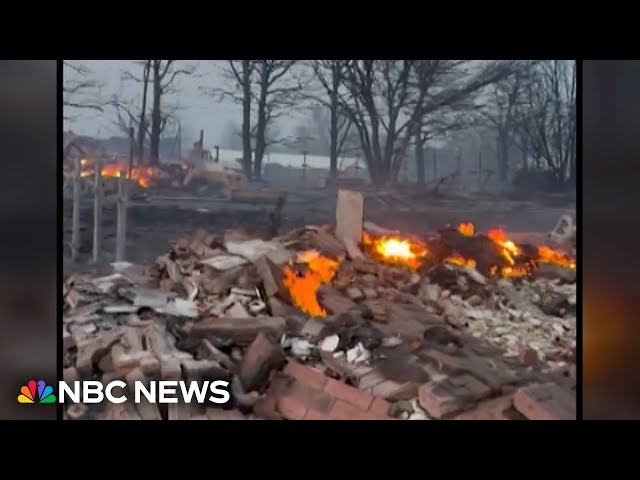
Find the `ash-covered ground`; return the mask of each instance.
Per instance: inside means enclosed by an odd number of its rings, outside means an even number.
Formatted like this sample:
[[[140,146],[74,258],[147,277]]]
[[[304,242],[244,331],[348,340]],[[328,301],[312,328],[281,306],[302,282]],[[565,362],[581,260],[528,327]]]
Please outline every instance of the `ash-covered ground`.
[[[509,232],[550,232],[562,214],[575,215],[575,203],[564,198],[540,197],[536,199],[521,200],[484,196],[465,198],[413,198],[408,195],[367,192],[365,196],[365,218],[387,228],[413,234],[432,232],[449,224],[454,225],[466,221],[472,221],[478,230],[500,227]],[[152,200],[154,194],[150,192],[147,200],[132,201],[128,209],[126,258],[129,262],[142,263],[152,260],[166,251],[167,245],[184,234],[201,227],[212,232],[233,228],[262,229],[267,231],[271,228],[270,214],[275,207],[236,203],[181,201],[168,201],[164,195],[161,200]],[[335,222],[336,190],[328,189],[321,191],[288,191],[288,198],[279,227],[279,233],[308,225],[331,224]],[[81,211],[81,232],[80,259],[74,268],[68,261],[70,255],[72,202],[65,198],[63,227],[65,268],[74,269],[91,263],[93,231],[93,203],[90,197],[83,197]],[[115,203],[105,205],[103,212],[103,233],[102,264],[114,261],[116,230],[116,210]]]

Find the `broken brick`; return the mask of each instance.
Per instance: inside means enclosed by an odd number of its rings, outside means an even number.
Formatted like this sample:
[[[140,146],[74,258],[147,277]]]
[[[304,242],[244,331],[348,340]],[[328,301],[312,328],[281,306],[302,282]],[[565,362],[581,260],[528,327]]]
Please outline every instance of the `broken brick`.
[[[516,409],[530,420],[576,420],[576,400],[574,395],[553,383],[545,383],[543,384],[534,384],[523,387],[517,390],[514,396],[514,405]]]
[[[261,332],[277,338],[281,337],[286,327],[286,322],[284,318],[278,317],[224,318],[213,318],[209,317],[201,320],[196,323],[191,324],[190,328],[186,328],[188,335],[194,337],[205,337],[209,335],[217,336],[223,338],[230,338],[240,345],[249,345],[256,337]]]
[[[456,420],[512,420],[527,419],[514,408],[513,401],[513,395],[506,395],[501,397],[480,402],[476,407],[455,417]]]
[[[344,313],[357,306],[353,301],[346,297],[336,292],[330,292],[328,293],[324,293],[319,300],[319,303],[326,309],[328,313],[333,314],[339,314]]]
[[[293,361],[289,361],[282,372],[294,378],[300,382],[313,388],[320,390],[324,388],[329,378],[320,372],[300,364],[300,363]]]
[[[365,392],[335,380],[329,378],[324,390],[331,395],[338,399],[343,400],[348,403],[363,410],[367,410],[371,405],[373,401],[373,397]]]
[[[246,391],[251,391],[260,389],[267,381],[272,370],[278,369],[284,365],[286,361],[286,357],[281,346],[273,343],[267,336],[259,332],[255,339],[250,346],[244,356],[240,365],[239,376],[242,385]]]
[[[386,380],[371,388],[371,394],[376,397],[380,397],[386,400],[392,401],[407,400],[418,396],[418,384],[414,382],[408,382],[400,383],[390,380]]]
[[[346,289],[346,293],[350,300],[357,301],[364,299],[364,295],[363,293],[359,288],[355,287],[350,287]]]
[[[254,414],[261,418],[271,420],[281,420],[283,419],[282,415],[278,412],[276,408],[276,404],[277,398],[275,394],[272,394],[258,400],[254,406],[253,409]]]
[[[535,365],[538,361],[538,355],[536,350],[532,348],[526,348],[521,351],[520,356],[520,360],[523,364],[528,366]]]
[[[487,397],[491,394],[491,389],[470,375],[461,375],[457,377],[448,378],[439,382],[430,382],[421,386],[419,390],[419,404],[433,417],[438,418],[442,418],[452,414],[457,413],[472,403]]]

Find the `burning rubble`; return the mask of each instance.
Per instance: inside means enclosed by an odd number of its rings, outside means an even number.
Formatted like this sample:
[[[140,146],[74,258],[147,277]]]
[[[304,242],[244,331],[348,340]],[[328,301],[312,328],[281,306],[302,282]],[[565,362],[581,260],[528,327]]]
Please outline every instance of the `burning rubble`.
[[[445,228],[424,238],[389,231],[366,222],[359,246],[341,239],[332,226],[311,226],[265,241],[242,231],[212,233],[202,230],[176,241],[169,252],[147,267],[119,261],[106,276],[73,275],[65,283],[65,375],[70,378],[143,378],[228,379],[232,385],[232,401],[226,410],[188,406],[169,407],[167,413],[134,406],[125,410],[83,410],[66,414],[69,418],[268,419],[515,419],[575,418],[575,349],[576,309],[575,260],[556,247],[511,240],[505,231],[476,232],[472,222]],[[337,223],[363,222],[361,216]]]
[[[123,171],[125,174],[125,178],[135,181],[141,188],[147,188],[155,181],[168,181],[174,178],[172,174],[159,167],[141,166],[134,166],[129,169],[129,167],[120,162],[105,163],[101,167],[101,176],[105,178],[120,178]],[[80,178],[93,177],[95,174],[95,163],[85,158],[80,160]],[[189,167],[185,165],[178,166],[182,172],[186,172]]]

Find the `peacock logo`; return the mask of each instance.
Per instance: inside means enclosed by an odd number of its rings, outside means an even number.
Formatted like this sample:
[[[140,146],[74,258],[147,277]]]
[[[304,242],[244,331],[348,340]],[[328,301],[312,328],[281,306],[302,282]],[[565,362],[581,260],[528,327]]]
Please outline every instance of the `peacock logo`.
[[[41,380],[37,382],[34,380],[30,380],[26,386],[22,386],[20,391],[21,393],[18,397],[18,403],[56,403],[56,397],[53,393],[53,387],[46,385],[45,381]]]

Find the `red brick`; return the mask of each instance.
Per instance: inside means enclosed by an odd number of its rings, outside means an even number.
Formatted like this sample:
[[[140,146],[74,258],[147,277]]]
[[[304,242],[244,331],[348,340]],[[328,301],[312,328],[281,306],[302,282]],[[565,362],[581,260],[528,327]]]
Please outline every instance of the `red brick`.
[[[369,408],[369,412],[375,415],[384,416],[388,416],[388,413],[390,405],[388,401],[380,398],[374,398],[374,400]]]
[[[470,375],[465,374],[457,377],[449,378],[439,382],[430,382],[420,387],[419,392],[419,401],[422,407],[433,417],[440,418],[457,413],[473,403],[488,397],[491,393],[491,389]]]
[[[536,350],[532,348],[526,348],[520,352],[520,360],[523,364],[528,366],[538,364],[538,354]]]
[[[376,397],[380,397],[391,401],[408,400],[418,396],[418,385],[413,382],[398,383],[391,380],[387,380],[378,384],[371,389],[371,394]]]
[[[254,405],[253,410],[254,414],[263,419],[272,420],[283,420],[282,416],[276,409],[276,403],[277,397],[274,395],[267,395],[266,397],[261,399]]]
[[[304,420],[332,420],[331,416],[325,413],[319,412],[313,409],[309,409],[306,414],[304,418]]]
[[[302,400],[293,395],[283,395],[277,398],[277,409],[287,420],[302,420],[307,413],[308,409]]]
[[[362,391],[338,381],[331,379],[329,379],[324,390],[331,395],[363,410],[367,410],[372,403],[373,397],[365,392]]]
[[[526,418],[516,411],[513,405],[513,395],[506,395],[506,396],[484,401],[478,404],[476,408],[455,417],[456,420],[513,420],[522,419]]]
[[[491,388],[470,375],[461,375],[459,376],[449,378],[448,382],[453,388],[453,393],[467,400],[478,401],[487,398],[491,395]]]
[[[552,383],[546,383],[544,384],[533,384],[519,389],[514,396],[514,405],[517,410],[529,419],[534,420],[576,420],[576,400],[574,396],[557,385]]]
[[[335,420],[379,420],[386,419],[386,417],[381,415],[376,415],[370,412],[363,411],[341,400],[337,400],[329,415]]]
[[[267,382],[270,372],[283,366],[286,361],[285,353],[280,346],[273,343],[267,336],[259,332],[255,339],[252,343],[243,357],[240,367],[239,373],[239,377],[245,391],[250,391],[257,390]]]
[[[363,390],[368,390],[385,381],[385,378],[380,373],[376,371],[372,371],[361,378],[359,382],[358,387]]]
[[[210,420],[246,420],[245,416],[241,412],[237,410],[230,410],[216,409],[208,408],[207,411],[207,415]]]
[[[321,390],[323,389],[329,379],[323,374],[317,371],[293,361],[289,361],[284,369],[284,372],[302,383],[316,389]]]

